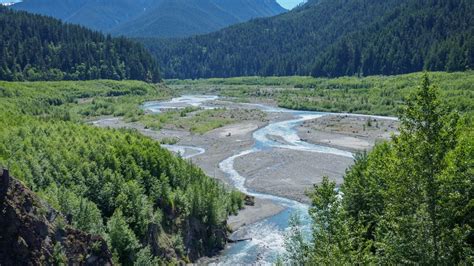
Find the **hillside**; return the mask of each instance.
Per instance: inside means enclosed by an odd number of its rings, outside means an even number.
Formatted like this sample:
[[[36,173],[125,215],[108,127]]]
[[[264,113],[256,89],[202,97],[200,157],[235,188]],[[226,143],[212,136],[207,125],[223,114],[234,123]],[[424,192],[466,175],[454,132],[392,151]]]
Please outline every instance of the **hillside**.
[[[329,77],[347,75],[401,74],[423,70],[456,71],[472,68],[474,63],[474,22],[472,14],[474,10],[474,2],[467,0],[453,1],[425,0],[421,1],[401,0],[378,1],[374,0],[323,0],[312,1],[287,13],[272,18],[258,19],[242,24],[236,25],[208,35],[172,40],[145,39],[140,41],[157,57],[166,78],[199,78],[261,75],[266,76],[312,75]]]
[[[0,82],[0,165],[9,166],[11,174],[54,208],[69,218],[72,228],[105,238],[114,257],[114,264],[131,265],[135,262],[141,265],[155,265],[194,261],[199,257],[213,255],[225,246],[227,239],[227,216],[242,207],[242,197],[240,193],[227,190],[222,184],[204,174],[202,170],[162,148],[158,142],[131,130],[100,129],[82,122],[91,116],[114,115],[128,116],[127,112],[143,112],[139,106],[141,99],[159,99],[167,95],[161,86],[135,81],[61,81],[57,82]]]
[[[273,0],[225,0],[221,1],[211,0],[172,0],[170,1],[162,1],[162,3],[147,11],[136,19],[112,29],[112,33],[135,37],[179,37],[212,32],[233,24],[247,21],[253,18],[273,16],[286,11]]]
[[[155,82],[161,80],[157,64],[147,51],[141,45],[123,38],[112,38],[76,25],[66,24],[56,19],[24,12],[12,11],[4,7],[0,7],[0,80],[18,81],[23,80],[63,80],[114,79],[118,80],[131,79]]]
[[[89,265],[112,265],[112,256],[104,239],[99,236],[86,233],[75,229],[67,222],[67,218],[46,203],[20,182],[9,175],[5,169],[0,177],[0,208],[2,212],[0,219],[0,225],[2,229],[0,233],[0,261],[6,265],[38,265],[79,264],[85,262]],[[16,240],[13,246],[11,240]]]
[[[28,0],[13,6],[14,9],[22,10],[52,16],[68,22],[83,25],[90,28],[119,35],[138,37],[171,37],[186,36],[211,32],[233,24],[247,21],[253,18],[273,16],[286,11],[274,0],[161,0],[157,1],[147,0],[134,1],[130,0],[108,1],[82,0],[78,1],[46,0]]]

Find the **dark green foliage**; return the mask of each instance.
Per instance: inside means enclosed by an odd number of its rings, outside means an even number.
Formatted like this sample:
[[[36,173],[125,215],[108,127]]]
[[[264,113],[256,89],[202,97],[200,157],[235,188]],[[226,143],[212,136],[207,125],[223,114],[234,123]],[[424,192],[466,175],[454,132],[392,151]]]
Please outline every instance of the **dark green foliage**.
[[[66,254],[65,254],[60,242],[57,242],[54,246],[52,257],[53,261],[53,263],[58,265],[62,265],[66,264],[68,260],[67,259]]]
[[[128,266],[136,260],[141,263],[145,261],[159,262],[153,256],[181,261],[195,260],[200,256],[209,255],[224,247],[226,240],[226,223],[227,215],[236,211],[243,204],[240,194],[230,192],[194,165],[173,155],[168,151],[160,147],[159,143],[134,131],[101,129],[82,123],[76,112],[81,105],[89,105],[81,102],[90,97],[102,97],[112,94],[124,95],[118,98],[137,108],[141,95],[158,96],[155,85],[139,82],[88,81],[84,82],[1,82],[0,110],[0,164],[10,167],[12,174],[70,218],[73,226],[79,229],[105,236],[118,261]],[[71,121],[57,114],[68,110],[75,119]],[[152,251],[140,250],[148,246],[153,247]]]
[[[425,75],[422,85],[408,101],[406,107],[401,114],[400,134],[390,142],[377,145],[368,155],[360,155],[353,166],[348,171],[339,198],[331,185],[326,181],[312,193],[313,204],[311,212],[314,223],[314,240],[309,249],[302,250],[313,264],[331,264],[344,262],[350,264],[380,264],[384,265],[403,264],[447,265],[472,264],[474,252],[474,219],[473,215],[474,177],[474,141],[472,118],[468,116],[460,117],[455,111],[449,112],[440,102],[437,88],[431,85]]]
[[[424,69],[436,71],[461,71],[473,68],[474,60],[474,2],[470,0],[424,0],[420,1],[404,0],[323,0],[310,2],[285,14],[270,18],[255,20],[206,35],[174,40],[145,39],[141,40],[150,51],[157,57],[166,78],[197,78],[243,76],[272,76],[309,75],[330,77],[349,75],[399,74],[420,71]]]
[[[156,266],[165,264],[157,257],[155,255],[154,257],[149,247],[145,247],[138,252],[136,261],[134,263],[135,266]]]
[[[33,81],[40,80],[79,80],[102,79],[112,79],[116,80],[131,79],[155,82],[160,81],[160,76],[156,62],[142,46],[124,38],[114,38],[74,25],[62,23],[58,20],[43,16],[29,14],[25,12],[12,11],[0,5],[0,80],[16,81],[29,80]]]
[[[360,30],[343,37],[330,47],[321,55],[317,59],[312,72],[312,76],[330,76],[392,74],[408,73],[422,70],[447,71],[463,71],[474,67],[474,21],[471,15],[474,11],[474,5],[472,1],[422,0],[424,1],[397,1],[401,4],[379,17],[363,30]]]
[[[107,224],[107,239],[108,243],[112,248],[112,253],[114,254],[114,258],[118,258],[121,263],[127,264],[131,264],[137,251],[139,250],[140,246],[138,240],[131,229],[129,227],[120,209],[118,209],[109,220]]]

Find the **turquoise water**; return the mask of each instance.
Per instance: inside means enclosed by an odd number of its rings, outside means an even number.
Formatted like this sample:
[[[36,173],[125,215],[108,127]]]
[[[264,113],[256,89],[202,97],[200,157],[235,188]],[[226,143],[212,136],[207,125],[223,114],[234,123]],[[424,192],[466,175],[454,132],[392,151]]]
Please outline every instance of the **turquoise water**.
[[[276,148],[294,150],[304,152],[311,152],[328,154],[352,158],[353,154],[349,152],[329,147],[303,142],[297,134],[296,127],[305,121],[315,119],[330,113],[298,111],[257,104],[243,104],[243,105],[271,113],[283,113],[292,114],[292,118],[284,121],[271,123],[265,127],[253,132],[255,143],[252,148],[238,153],[222,161],[218,166],[233,183],[234,187],[244,193],[263,199],[268,199],[286,208],[278,214],[253,224],[245,226],[233,234],[239,238],[253,238],[250,240],[230,245],[219,258],[218,264],[227,265],[256,264],[271,264],[285,253],[285,237],[289,228],[289,219],[293,214],[298,213],[302,221],[303,231],[310,235],[310,219],[308,213],[309,206],[305,204],[286,198],[252,191],[245,186],[246,178],[238,173],[234,167],[235,159],[252,153]],[[187,106],[197,106],[207,108],[213,108],[205,104],[209,101],[218,99],[217,96],[188,96],[173,99],[167,102],[153,103],[146,104],[144,108],[157,112],[162,109],[177,108],[183,108]],[[181,150],[185,148],[194,149],[200,154],[205,152],[202,148],[177,146],[170,146],[169,149]],[[271,140],[268,135],[280,137],[284,143]],[[344,114],[351,116],[352,114]]]
[[[302,220],[303,231],[310,235],[310,220],[308,214],[308,210],[309,206],[289,199],[272,195],[254,192],[245,187],[245,177],[241,176],[234,168],[234,162],[236,158],[256,152],[275,148],[295,150],[305,152],[313,152],[329,154],[353,158],[352,153],[324,146],[311,144],[303,141],[298,137],[297,132],[295,128],[305,121],[321,117],[326,114],[318,112],[306,112],[294,111],[277,108],[268,109],[267,107],[261,110],[269,112],[282,112],[291,113],[296,118],[289,120],[272,123],[265,127],[254,132],[255,146],[251,149],[247,150],[228,158],[219,164],[220,169],[232,180],[236,188],[245,193],[259,198],[271,200],[280,205],[287,207],[284,211],[274,216],[254,224],[245,227],[235,233],[239,235],[239,238],[252,238],[252,240],[231,245],[228,249],[226,249],[220,259],[220,263],[225,265],[246,264],[272,264],[278,257],[283,255],[285,251],[285,237],[289,228],[288,222],[291,215],[297,212]],[[285,141],[285,144],[270,139],[267,135],[277,136]]]

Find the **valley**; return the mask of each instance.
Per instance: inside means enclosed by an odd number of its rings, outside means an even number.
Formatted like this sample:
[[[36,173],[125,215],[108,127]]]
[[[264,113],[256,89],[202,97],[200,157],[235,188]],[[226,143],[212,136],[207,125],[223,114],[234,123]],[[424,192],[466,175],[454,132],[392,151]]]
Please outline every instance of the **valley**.
[[[233,116],[238,118],[231,123],[202,133],[194,132],[188,128],[177,128],[174,124],[165,125],[160,129],[151,129],[139,122],[128,123],[118,118],[113,119],[105,118],[91,122],[96,126],[110,128],[132,128],[160,142],[166,143],[172,135],[174,143],[163,146],[200,167],[210,176],[218,179],[225,184],[255,198],[255,206],[248,206],[236,216],[229,216],[228,224],[234,232],[232,237],[236,239],[253,239],[245,243],[231,244],[221,257],[214,258],[210,261],[228,264],[241,262],[250,263],[271,263],[284,249],[283,240],[288,229],[287,219],[289,214],[308,208],[309,200],[305,193],[314,185],[322,182],[322,177],[327,176],[340,185],[346,169],[353,163],[352,152],[359,152],[370,149],[376,141],[388,140],[397,127],[396,119],[388,117],[362,116],[350,114],[334,114],[315,112],[296,111],[259,103],[255,100],[250,103],[239,103],[215,96],[198,95],[192,96],[187,95],[162,102],[149,102],[141,105],[150,116],[194,108],[190,115],[197,116],[210,110],[227,110]],[[315,145],[303,140],[298,135],[307,124],[327,123],[327,120],[340,129],[338,133],[325,132],[325,137],[330,138],[337,148],[333,148],[331,144],[314,141]],[[322,132],[309,133],[305,131],[305,135],[317,139]],[[256,113],[261,115],[248,118],[241,113]],[[373,119],[374,125],[362,130]],[[354,136],[355,128],[360,129],[361,133]]]
[[[470,0],[49,0],[0,1],[0,265],[121,265],[125,266],[202,265],[474,265],[474,15],[474,1]]]
[[[201,263],[217,263],[227,265],[238,263],[272,263],[287,251],[286,243],[292,227],[290,217],[300,216],[302,230],[308,235],[311,230],[312,219],[309,214],[312,202],[310,192],[314,185],[325,183],[325,176],[340,190],[348,170],[353,166],[358,153],[371,150],[374,146],[397,136],[400,123],[394,116],[380,116],[377,111],[385,96],[372,90],[361,90],[359,83],[377,87],[388,78],[393,86],[398,86],[392,80],[407,80],[405,76],[374,77],[346,82],[337,81],[340,87],[330,91],[329,97],[338,102],[345,102],[347,97],[338,97],[338,90],[344,91],[348,98],[369,98],[367,107],[374,114],[359,114],[349,113],[344,109],[338,109],[334,112],[311,111],[282,108],[281,96],[289,93],[319,96],[320,86],[332,86],[334,80],[319,80],[302,77],[269,79],[265,78],[253,78],[188,81],[169,81],[156,85],[135,81],[21,82],[1,82],[4,107],[8,107],[13,116],[0,116],[5,122],[20,130],[25,130],[24,122],[13,122],[22,117],[34,125],[45,119],[46,126],[52,123],[47,119],[58,119],[66,121],[68,127],[82,123],[86,129],[100,128],[100,134],[139,134],[136,138],[146,142],[150,141],[172,152],[213,180],[228,191],[238,191],[252,198],[250,202],[230,200],[238,205],[229,205],[227,215],[219,214],[229,231],[229,241],[247,239],[241,242],[224,244],[220,252],[208,252],[192,258]],[[472,113],[472,91],[462,83],[473,77],[469,73],[433,73],[433,77],[442,76],[444,82],[450,84],[444,92],[443,102],[449,104],[463,97],[466,104],[463,112]],[[51,185],[44,186],[28,174],[40,158],[35,157],[28,167],[16,162],[13,172],[33,187],[38,186],[45,191],[53,190]],[[5,146],[9,141],[19,141],[4,131],[2,137]],[[404,97],[407,89],[400,87],[391,93]],[[42,115],[20,115],[14,106],[23,106],[21,112]],[[95,198],[78,190],[80,194],[96,202]],[[167,237],[175,237],[176,231],[168,231]],[[56,202],[53,196],[48,196],[47,201]],[[25,155],[17,154],[15,158],[21,158]],[[338,108],[344,105],[333,105]]]
[[[407,76],[388,77],[369,77],[364,79],[328,80],[308,79],[304,77],[280,78],[259,78],[215,79],[192,81],[168,81],[169,87],[179,95],[167,101],[145,102],[142,106],[146,118],[134,123],[128,123],[118,118],[114,120],[105,119],[92,122],[98,127],[132,128],[163,143],[169,143],[165,147],[200,167],[207,175],[216,178],[229,187],[255,197],[255,206],[247,206],[236,215],[228,217],[228,224],[233,232],[230,239],[251,239],[246,241],[230,244],[218,257],[200,259],[201,263],[220,263],[227,265],[238,263],[272,263],[285,253],[285,242],[291,227],[288,220],[297,213],[303,222],[303,231],[310,232],[310,218],[307,214],[311,201],[307,194],[314,185],[322,183],[325,175],[339,187],[343,182],[347,169],[354,164],[354,155],[364,151],[368,152],[376,145],[398,135],[399,120],[394,117],[377,115],[385,113],[394,114],[398,107],[390,103],[390,109],[384,109],[384,93],[390,85],[399,88],[391,90],[391,100],[395,94],[402,99],[411,85]],[[332,109],[338,112],[326,112],[284,109],[277,106],[285,104],[280,95],[292,94],[307,100],[310,95],[323,98],[327,97],[339,103],[367,97],[367,109],[371,115],[363,114],[343,113],[349,109]],[[462,74],[432,73],[434,78],[451,85],[444,93],[449,96],[443,100],[448,104],[456,102],[459,108],[465,102],[466,112],[471,112],[472,91],[463,82],[473,78],[470,73]],[[188,126],[178,126],[185,120],[210,112],[223,112],[234,119],[222,124],[222,116],[207,116],[208,122],[217,126],[197,132]],[[153,120],[174,113],[181,114],[169,124],[164,123],[152,129]],[[323,91],[337,83],[340,88]],[[349,108],[334,103],[331,108]],[[409,76],[415,80],[421,73]],[[343,91],[345,96],[340,95],[337,91]],[[406,82],[401,86],[397,81]],[[360,87],[374,88],[365,90]],[[463,95],[468,97],[460,100]]]

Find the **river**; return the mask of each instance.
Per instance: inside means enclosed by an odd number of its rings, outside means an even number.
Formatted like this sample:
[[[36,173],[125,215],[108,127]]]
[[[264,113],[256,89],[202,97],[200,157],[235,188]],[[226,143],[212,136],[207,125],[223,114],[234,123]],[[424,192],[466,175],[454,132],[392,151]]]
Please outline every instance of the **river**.
[[[308,213],[309,206],[305,204],[286,198],[268,194],[258,193],[249,189],[245,185],[246,177],[241,175],[234,167],[234,162],[237,158],[257,152],[274,148],[310,152],[322,153],[353,158],[352,153],[334,148],[307,143],[300,139],[295,128],[305,121],[322,117],[329,113],[290,110],[259,104],[243,104],[267,112],[292,114],[292,118],[284,121],[273,122],[264,127],[253,132],[254,145],[250,149],[242,151],[226,159],[219,163],[220,170],[225,173],[232,182],[235,188],[246,194],[254,196],[258,198],[270,200],[284,207],[284,211],[278,214],[253,224],[245,226],[233,234],[235,238],[252,238],[249,240],[229,245],[218,259],[218,264],[226,265],[247,264],[270,264],[275,262],[279,256],[283,255],[285,251],[285,240],[289,227],[289,219],[293,213],[298,213],[301,219],[304,232],[310,233],[310,219]],[[182,96],[166,102],[153,102],[145,104],[144,108],[156,112],[165,109],[183,108],[187,106],[199,106],[205,108],[213,108],[205,103],[216,100],[218,96]],[[173,145],[166,145],[165,147],[175,152],[181,153],[186,159],[205,153],[204,149],[197,147]],[[273,140],[275,136],[284,141],[282,142]]]

